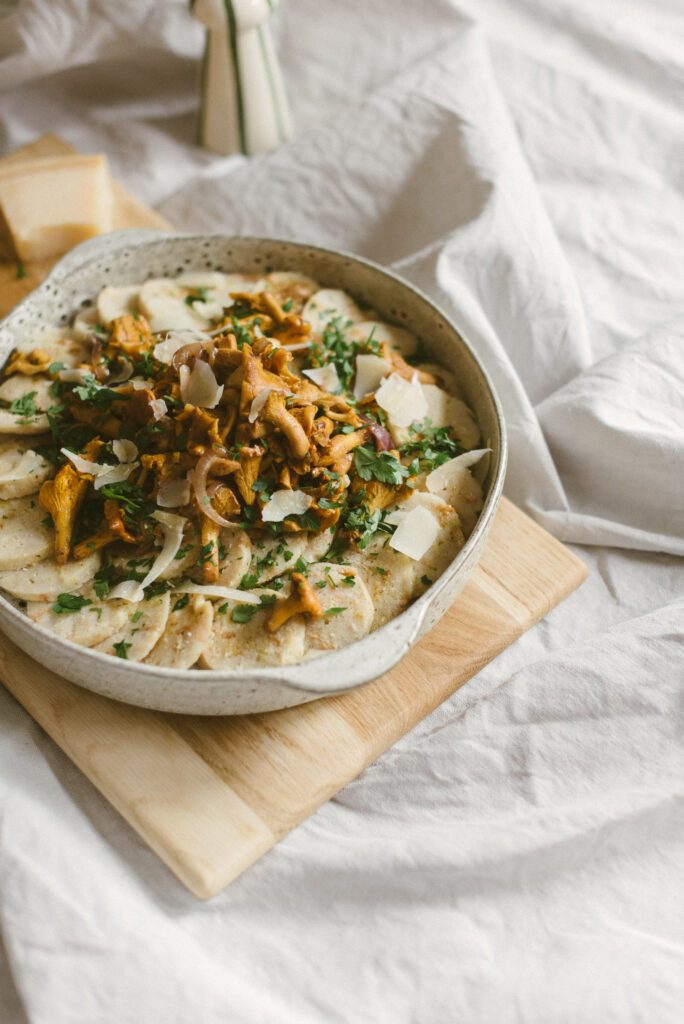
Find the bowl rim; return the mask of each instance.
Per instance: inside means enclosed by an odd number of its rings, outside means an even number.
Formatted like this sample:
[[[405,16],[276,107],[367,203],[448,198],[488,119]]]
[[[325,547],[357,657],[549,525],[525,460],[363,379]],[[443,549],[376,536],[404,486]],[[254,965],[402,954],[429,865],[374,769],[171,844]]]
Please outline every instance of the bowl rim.
[[[133,229],[116,231],[85,241],[64,255],[54,266],[38,287],[33,290],[0,321],[0,330],[26,306],[35,302],[53,286],[61,287],[67,278],[63,271],[72,272],[99,258],[102,243],[120,240],[121,248],[141,248],[163,241],[188,241],[221,240],[225,242],[289,247],[347,260],[385,278],[399,290],[406,289],[437,313],[457,336],[480,374],[493,406],[499,438],[499,451],[490,486],[475,527],[463,546],[438,579],[402,612],[371,633],[340,648],[319,654],[312,658],[282,666],[263,666],[225,671],[192,668],[184,669],[155,666],[143,663],[122,661],[131,677],[165,679],[175,683],[191,680],[200,680],[204,690],[213,692],[230,684],[255,680],[272,680],[307,695],[325,696],[345,692],[363,684],[353,679],[349,684],[326,686],[323,679],[315,686],[293,678],[292,674],[302,665],[315,664],[324,672],[332,658],[355,651],[369,638],[386,634],[394,624],[414,618],[410,637],[395,649],[396,656],[383,669],[387,672],[397,664],[414,644],[428,610],[456,573],[463,569],[478,551],[480,542],[490,526],[503,491],[508,455],[507,429],[500,400],[489,374],[466,337],[443,308],[420,288],[396,273],[367,258],[348,251],[284,238],[225,234],[221,232],[168,232],[155,229]],[[86,658],[105,670],[112,664],[112,656],[61,637],[31,619],[0,591],[0,608],[22,628],[34,631],[80,659]]]

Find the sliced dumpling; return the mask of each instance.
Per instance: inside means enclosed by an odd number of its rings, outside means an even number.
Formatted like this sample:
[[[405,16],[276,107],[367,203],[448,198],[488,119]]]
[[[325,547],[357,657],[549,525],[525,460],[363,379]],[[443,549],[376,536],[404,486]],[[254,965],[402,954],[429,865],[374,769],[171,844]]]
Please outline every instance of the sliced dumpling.
[[[88,354],[88,346],[81,340],[70,337],[66,334],[64,329],[47,327],[28,334],[17,343],[17,350],[24,352],[31,352],[37,350],[41,350],[47,353],[52,362],[62,362],[65,367],[72,367],[85,360]]]
[[[378,321],[366,320],[353,324],[348,328],[347,335],[349,339],[358,343],[364,343],[371,339],[375,342],[387,344],[391,351],[395,351],[405,358],[411,356],[416,352],[418,345],[415,335],[401,328]]]
[[[141,286],[139,299],[140,309],[147,319],[153,332],[172,330],[197,330],[207,326],[209,320],[197,311],[194,304],[185,301],[190,293],[188,288],[168,278],[150,279]]]
[[[252,560],[249,570],[250,574],[256,575],[259,583],[263,584],[292,568],[298,559],[303,556],[308,540],[308,534],[304,532],[287,534],[276,538],[272,537],[254,541]]]
[[[465,541],[459,515],[454,508],[436,495],[423,492],[416,492],[401,507],[402,511],[409,512],[417,507],[426,510],[437,520],[438,527],[434,541],[420,559],[408,559],[414,571],[414,590],[416,594],[420,593],[440,576],[463,546]],[[407,554],[400,557],[408,558]]]
[[[0,502],[0,570],[11,570],[33,565],[48,557],[54,549],[54,533],[50,518],[34,497],[21,497]]]
[[[50,558],[31,566],[0,572],[0,587],[19,599],[27,601],[53,601],[60,593],[68,593],[80,590],[93,579],[101,563],[100,553],[95,553],[84,559],[60,565]]]
[[[117,318],[138,312],[138,306],[140,286],[136,285],[129,286],[107,286],[100,291],[97,300],[97,316],[101,323],[108,326]]]
[[[301,313],[306,303],[319,288],[318,283],[313,279],[305,275],[294,272],[274,272],[267,275],[265,283],[265,290],[272,294],[282,304],[289,304],[287,312],[297,314]]]
[[[33,494],[37,492],[42,484],[50,475],[52,470],[50,463],[31,448],[29,442],[17,437],[5,442],[0,442],[0,499],[4,500]]]
[[[419,363],[417,369],[424,373],[430,374],[436,379],[438,386],[445,390],[451,395],[457,395],[459,389],[456,377],[454,373],[435,363]]]
[[[270,633],[265,626],[272,613],[272,606],[241,617],[236,611],[241,605],[229,604],[225,611],[215,614],[211,638],[200,658],[200,663],[203,667],[219,671],[239,670],[261,666],[275,666],[295,663],[303,657],[305,649],[305,626],[301,616],[293,617],[274,633]],[[241,621],[233,621],[234,612],[240,617]],[[276,594],[277,601],[284,598]]]
[[[324,612],[324,616],[306,621],[306,639],[308,647],[324,650],[337,649],[365,636],[371,630],[374,613],[374,605],[363,578],[356,567],[320,562],[312,565],[308,571],[307,577]]]
[[[262,276],[255,274],[226,273],[207,271],[187,272],[174,279],[175,283],[182,285],[193,299],[192,305],[197,313],[210,319],[217,319],[222,316],[224,307],[230,307],[233,303],[232,293],[253,293],[263,290],[265,282]]]
[[[307,540],[304,548],[302,552],[302,556],[306,562],[316,562],[323,558],[328,551],[334,539],[334,533],[332,529],[328,529],[315,533],[311,533],[307,535]]]
[[[168,592],[136,603],[128,603],[126,620],[117,630],[95,646],[95,650],[132,661],[141,661],[148,656],[163,634],[169,616],[170,606],[170,596]]]
[[[453,433],[464,448],[470,449],[476,447],[480,438],[479,428],[470,409],[464,402],[435,385],[423,384],[422,389],[428,404],[427,417],[435,427],[450,427]]]
[[[145,658],[145,663],[171,668],[186,669],[192,667],[209,644],[211,639],[214,610],[213,603],[200,595],[185,595],[189,600],[173,599],[164,631],[152,650]]]
[[[99,321],[97,308],[94,304],[83,309],[74,317],[71,330],[76,341],[81,344],[88,341],[96,330],[103,330],[99,325]]]
[[[474,528],[483,505],[483,492],[481,483],[476,479],[468,466],[459,463],[458,458],[446,463],[430,476],[429,489],[431,493],[441,498],[458,512],[465,537],[468,537]]]
[[[0,433],[33,434],[46,433],[49,429],[49,421],[44,412],[57,402],[50,392],[52,381],[44,377],[33,377],[22,374],[15,374],[0,384],[0,399],[7,404],[7,408],[0,409]]]
[[[245,574],[248,574],[253,553],[253,548],[249,537],[243,530],[229,529],[221,529],[220,542],[220,554],[218,583],[223,586],[232,587],[237,587]]]
[[[377,629],[405,610],[414,597],[416,576],[411,559],[389,547],[389,537],[384,534],[375,537],[364,551],[357,551],[344,555],[348,560],[359,567],[374,605],[372,629]]]
[[[329,289],[321,289],[313,294],[304,307],[302,314],[303,318],[311,324],[313,331],[322,332],[332,319],[339,318],[344,325],[347,321],[355,322],[364,321],[364,315],[359,307],[349,294],[341,290]]]
[[[124,601],[115,600],[100,602],[92,590],[88,588],[79,595],[74,596],[84,598],[85,603],[74,610],[63,609],[63,603],[51,602],[29,602],[26,611],[30,619],[63,639],[74,642],[86,647],[94,647],[104,641],[125,626],[134,606]]]

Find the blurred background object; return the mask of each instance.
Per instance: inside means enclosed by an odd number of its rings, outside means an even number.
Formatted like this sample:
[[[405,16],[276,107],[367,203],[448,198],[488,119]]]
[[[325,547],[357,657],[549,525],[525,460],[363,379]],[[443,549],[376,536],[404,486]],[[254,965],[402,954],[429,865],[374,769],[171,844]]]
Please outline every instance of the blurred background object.
[[[249,155],[255,155],[272,149],[288,139],[291,133],[290,117],[279,65],[267,20],[279,0],[194,0],[192,8],[196,16],[207,28],[207,38],[202,68],[201,101],[199,116],[199,142],[207,148],[224,156],[239,152]]]

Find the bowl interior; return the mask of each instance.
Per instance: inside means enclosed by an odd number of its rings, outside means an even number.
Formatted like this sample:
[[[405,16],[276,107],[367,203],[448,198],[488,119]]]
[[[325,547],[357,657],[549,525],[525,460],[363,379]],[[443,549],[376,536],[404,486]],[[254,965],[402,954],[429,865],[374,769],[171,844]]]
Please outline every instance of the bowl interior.
[[[426,354],[425,361],[438,363],[456,374],[462,398],[472,407],[481,428],[483,445],[492,449],[492,455],[475,467],[485,489],[485,505],[475,532],[440,581],[410,609],[377,632],[341,650],[325,654],[311,662],[284,668],[225,673],[170,670],[152,670],[152,666],[125,666],[126,676],[141,675],[154,687],[142,701],[123,680],[122,668],[114,659],[83,648],[75,649],[90,662],[99,680],[106,671],[109,689],[100,681],[92,687],[125,700],[167,710],[193,710],[199,713],[226,713],[230,708],[218,698],[211,704],[209,690],[220,696],[222,683],[233,688],[246,685],[251,693],[267,678],[289,691],[268,706],[286,706],[315,696],[357,685],[379,675],[370,656],[366,672],[362,666],[373,648],[377,649],[381,632],[397,649],[396,662],[418,631],[432,601],[444,611],[438,598],[457,569],[475,561],[470,557],[490,520],[501,490],[505,463],[505,436],[499,405],[486,375],[469,346],[443,314],[426,297],[394,275],[360,258],[298,243],[250,238],[227,238],[223,236],[174,236],[153,232],[119,232],[87,243],[67,256],[48,279],[0,326],[0,360],[4,361],[17,340],[44,327],[67,324],[78,310],[89,306],[105,284],[126,284],[164,276],[173,277],[187,270],[238,271],[264,273],[273,270],[300,271],[316,279],[324,287],[344,289],[377,312],[379,318],[416,333]],[[188,702],[187,694],[177,701],[153,695],[157,685],[186,686],[194,679],[193,691],[197,690],[198,675],[206,698]],[[418,605],[420,614],[412,613],[410,638],[402,624]],[[10,604],[0,597],[0,607]]]

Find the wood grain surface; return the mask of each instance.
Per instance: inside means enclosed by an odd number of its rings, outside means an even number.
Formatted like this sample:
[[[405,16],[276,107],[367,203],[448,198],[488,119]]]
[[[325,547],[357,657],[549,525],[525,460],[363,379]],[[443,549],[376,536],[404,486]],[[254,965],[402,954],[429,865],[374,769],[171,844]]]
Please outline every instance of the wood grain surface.
[[[439,624],[387,675],[345,695],[278,712],[242,717],[207,718],[166,714],[134,708],[85,691],[47,671],[0,634],[0,676],[5,686],[188,888],[201,899],[215,895],[457,689],[531,627],[583,581],[587,571],[579,559],[504,498],[501,503],[483,557],[461,596]],[[0,266],[0,310],[11,308],[50,267],[27,268],[29,277],[16,280],[16,265]],[[169,226],[119,189],[121,218],[129,226]],[[34,155],[51,155],[62,142],[49,135],[32,146]]]

